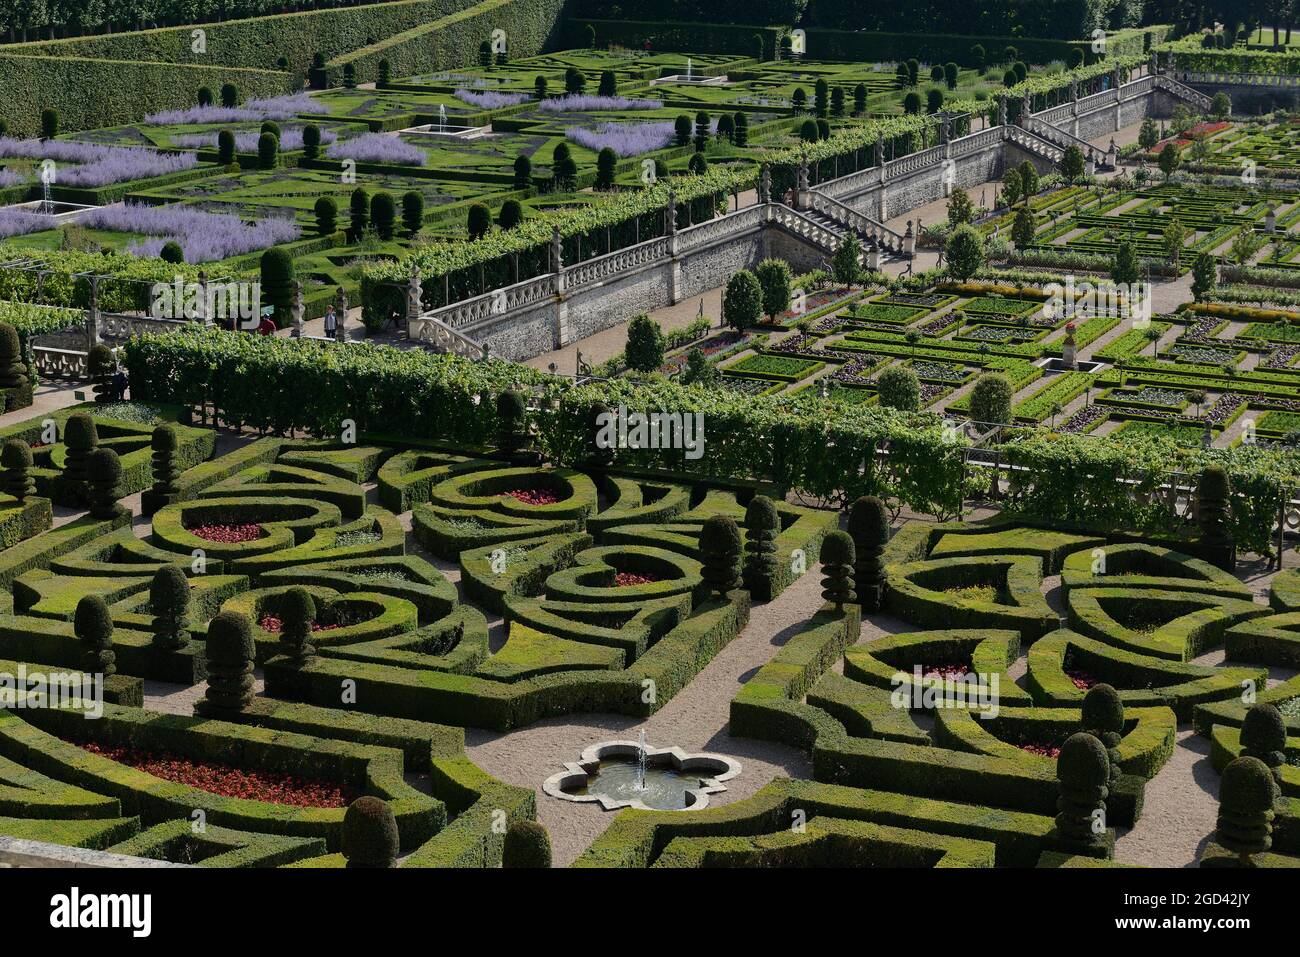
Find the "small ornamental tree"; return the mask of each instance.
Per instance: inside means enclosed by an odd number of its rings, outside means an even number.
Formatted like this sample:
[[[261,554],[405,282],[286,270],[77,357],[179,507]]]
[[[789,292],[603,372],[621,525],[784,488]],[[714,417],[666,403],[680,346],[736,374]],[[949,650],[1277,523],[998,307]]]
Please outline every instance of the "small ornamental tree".
[[[922,103],[920,95],[917,91],[911,90],[903,97],[903,109],[906,114],[915,115],[921,113]]]
[[[1111,278],[1117,285],[1131,286],[1139,281],[1139,269],[1135,247],[1130,240],[1124,239],[1118,244],[1111,269]]]
[[[296,586],[287,591],[281,599],[280,606],[282,625],[279,642],[282,652],[296,667],[315,655],[316,649],[311,643],[312,628],[318,613],[314,597],[304,588]]]
[[[1018,170],[1020,175],[1022,195],[1026,202],[1039,192],[1040,185],[1040,179],[1037,169],[1032,162],[1026,160],[1019,165]]]
[[[534,84],[535,97],[539,102],[547,98],[549,84],[546,76],[542,75],[538,75],[535,79]]]
[[[101,343],[91,348],[87,355],[87,375],[93,386],[94,401],[98,404],[105,404],[112,400],[111,381],[116,365],[114,354],[108,346]]]
[[[790,308],[792,292],[791,288],[792,274],[788,263],[780,259],[766,259],[757,266],[754,274],[759,283],[762,294],[762,310],[775,323],[776,317]]]
[[[972,277],[985,263],[985,250],[983,236],[971,225],[962,225],[953,230],[947,240],[945,248],[948,272],[956,279],[964,281]]]
[[[1110,764],[1106,748],[1099,739],[1083,731],[1070,736],[1062,746],[1057,763],[1057,776],[1059,784],[1058,811],[1056,818],[1056,830],[1061,841],[1073,850],[1088,852],[1107,847],[1105,820],[1106,800],[1109,794]]]
[[[909,367],[894,365],[885,369],[876,379],[880,405],[906,412],[917,412],[920,407],[920,386],[916,373]]]
[[[863,271],[860,259],[862,248],[855,234],[847,232],[842,239],[831,259],[831,271],[835,282],[847,285],[853,285],[860,279]]]
[[[919,80],[919,61],[915,58],[911,58],[906,62],[908,73],[909,85],[916,86]]]
[[[511,458],[521,457],[528,452],[530,440],[524,396],[516,390],[510,389],[498,393],[496,405],[498,421],[498,447]]]
[[[350,196],[349,204],[350,220],[349,239],[353,242],[358,242],[363,238],[369,225],[370,198],[368,194],[363,187],[357,187]]]
[[[823,78],[819,78],[815,81],[814,88],[814,113],[820,117],[826,117],[829,113],[829,87],[827,81]]]
[[[799,133],[801,141],[807,143],[816,142],[819,137],[818,129],[816,121],[812,117],[804,120],[800,127]]]
[[[1225,91],[1219,91],[1212,96],[1210,109],[1211,115],[1217,120],[1221,121],[1225,119],[1231,114],[1232,106],[1230,97]]]
[[[1195,300],[1202,301],[1217,287],[1217,267],[1214,258],[1210,253],[1203,252],[1198,254],[1194,262],[1192,276],[1192,293]]]
[[[895,82],[898,89],[906,89],[910,84],[910,78],[906,63],[900,62],[896,65],[895,72]]]
[[[734,115],[724,112],[718,118],[716,131],[719,138],[724,138],[729,142],[734,142]]]
[[[943,65],[937,63],[932,65],[930,72],[930,77],[933,82],[943,82],[945,78]]]
[[[832,116],[841,117],[845,115],[846,109],[846,97],[844,89],[839,86],[835,86],[831,92],[830,111]]]
[[[780,519],[774,502],[768,496],[756,495],[747,506],[744,519],[745,535],[744,585],[757,601],[770,601],[774,596],[777,565],[775,540],[781,529]]]
[[[714,596],[723,598],[739,585],[742,548],[742,540],[739,528],[734,520],[728,516],[714,515],[706,519],[702,526],[699,541],[699,548],[703,565],[701,572],[702,577]]]
[[[1082,705],[1082,720],[1083,730],[1097,738],[1106,748],[1110,765],[1110,780],[1112,784],[1119,778],[1119,745],[1125,728],[1125,714],[1123,704],[1116,689],[1108,684],[1100,683],[1087,690]]]
[[[697,345],[688,350],[684,367],[679,377],[681,384],[688,385],[692,384],[708,386],[715,384],[718,378],[718,372],[716,368],[708,359],[704,352]]]
[[[319,158],[322,139],[320,126],[313,124],[308,124],[303,129],[302,135],[304,155],[306,159],[313,160]]]
[[[1035,215],[1029,206],[1023,206],[1017,210],[1013,220],[1011,232],[1013,242],[1017,249],[1024,250],[1033,243],[1036,227]]]
[[[1001,425],[1009,423],[1011,419],[1011,402],[1013,391],[1009,380],[1005,374],[1000,372],[983,373],[977,380],[971,391],[969,405],[971,417],[976,422]]]
[[[371,219],[377,235],[383,240],[390,240],[394,237],[396,216],[396,205],[391,194],[385,191],[379,191],[373,197],[371,203]]]
[[[855,602],[857,596],[852,585],[856,559],[853,540],[846,531],[835,530],[828,533],[822,543],[820,555],[823,573],[822,599],[835,605],[837,611],[842,611],[844,604]]]
[[[1078,146],[1072,144],[1065,149],[1061,165],[1062,174],[1065,178],[1067,183],[1072,185],[1075,181],[1083,176],[1086,167],[1084,154]]]
[[[879,611],[884,600],[885,578],[882,556],[890,535],[890,525],[887,507],[877,496],[862,496],[853,503],[848,517],[847,530],[853,540],[856,558],[854,570],[854,590],[865,612]]]
[[[710,138],[711,121],[707,112],[701,111],[696,113],[694,128],[694,145],[697,152],[703,152],[708,145]]]
[[[967,191],[961,188],[955,188],[949,199],[947,210],[948,222],[951,228],[970,223],[974,213],[973,204]]]
[[[92,452],[88,460],[89,512],[92,517],[100,519],[111,519],[117,516],[121,509],[117,501],[122,494],[121,484],[122,468],[118,454],[112,448],[100,447]]]
[[[561,142],[553,149],[552,164],[553,187],[558,190],[576,190],[577,167],[567,143]]]
[[[977,43],[970,48],[970,54],[969,61],[972,68],[982,73],[987,65],[987,55],[985,47],[981,44]]]
[[[726,286],[723,302],[723,319],[726,324],[739,331],[755,324],[760,320],[762,313],[763,293],[760,285],[753,273],[742,269],[733,275]]]
[[[611,147],[604,147],[598,152],[596,167],[595,189],[599,191],[612,191],[615,187],[615,180],[617,160],[617,155]]]
[[[1183,246],[1187,236],[1187,230],[1176,217],[1171,219],[1162,232],[1162,244],[1165,257],[1170,264],[1176,267],[1180,266]]]
[[[666,349],[666,341],[659,324],[644,313],[631,319],[628,328],[625,356],[629,369],[645,374],[654,372],[660,368],[663,363]]]
[[[692,125],[690,117],[685,114],[681,114],[674,120],[674,127],[675,145],[678,147],[685,147],[690,141],[692,130]]]
[[[1170,140],[1161,150],[1158,156],[1157,164],[1165,180],[1168,181],[1181,164],[1181,154],[1175,143]]]
[[[217,141],[218,163],[223,166],[229,166],[236,162],[236,140],[234,132],[228,129],[223,129],[218,134]]]
[[[150,585],[149,600],[153,615],[151,626],[153,647],[166,650],[177,650],[188,644],[188,617],[190,602],[190,583],[179,565],[167,564],[156,570]]]
[[[517,156],[513,164],[514,174],[514,187],[518,190],[530,189],[532,185],[532,163],[528,156],[522,154]]]
[[[1005,171],[1002,179],[1001,196],[1004,203],[1009,207],[1014,207],[1023,194],[1023,183],[1018,168],[1012,167]]]
[[[482,203],[475,203],[469,207],[467,215],[467,231],[470,240],[476,240],[485,237],[490,230],[492,223],[490,212],[487,206]]]
[[[586,79],[582,71],[574,67],[568,67],[565,73],[565,88],[566,94],[573,95],[585,92],[586,86]]]
[[[1241,729],[1240,739],[1243,755],[1255,758],[1263,762],[1280,782],[1281,769],[1286,763],[1287,729],[1285,720],[1277,707],[1269,703],[1255,703],[1246,713]]]
[[[509,199],[503,203],[497,218],[497,225],[504,230],[512,229],[522,223],[524,218],[523,208],[520,202],[514,199]]]
[[[867,110],[868,91],[865,83],[858,83],[854,89],[854,115],[861,116],[865,114]]]
[[[66,451],[63,477],[65,481],[84,486],[89,477],[89,459],[92,452],[98,447],[99,441],[96,427],[92,418],[86,413],[74,413],[65,421],[63,437]]]
[[[278,163],[279,142],[277,137],[272,132],[264,132],[259,136],[258,145],[258,165],[260,169],[267,170],[275,168]]]
[[[314,207],[318,234],[329,235],[337,230],[337,220],[338,212],[337,205],[333,199],[325,195],[316,200]]]
[[[290,323],[295,294],[295,270],[293,260],[287,251],[279,247],[272,247],[264,252],[260,260],[260,278],[262,298],[264,303],[273,307],[273,317],[277,327],[284,327]]]
[[[178,483],[181,471],[177,457],[178,443],[177,433],[174,424],[164,423],[155,427],[151,436],[151,469],[153,485],[142,493],[142,512],[149,516],[165,505],[175,503],[179,498],[180,489]]]
[[[400,836],[395,814],[387,801],[372,795],[365,795],[353,801],[344,813],[340,836],[340,850],[346,861],[347,868],[361,868],[378,869],[395,867],[400,847]]]
[[[950,61],[944,65],[944,80],[946,85],[949,90],[954,90],[957,88],[960,70],[957,63]]]
[[[220,717],[237,715],[251,703],[254,697],[254,662],[256,649],[250,619],[242,613],[227,610],[220,612],[209,622],[206,638],[206,653],[208,672],[205,697],[196,707],[202,714]]]
[[[82,667],[86,672],[108,676],[116,673],[115,654],[111,645],[114,628],[110,611],[103,597],[93,594],[82,597],[76,606],[74,614],[74,633],[82,649]]]
[[[612,97],[617,96],[618,90],[616,75],[613,70],[604,70],[601,74],[598,86],[598,94],[603,97]]]
[[[506,831],[502,849],[502,868],[549,868],[552,864],[552,855],[551,842],[546,828],[538,822],[533,820],[512,821]]]
[[[1139,130],[1138,139],[1139,146],[1146,151],[1150,151],[1156,144],[1159,140],[1158,128],[1154,119],[1148,117],[1142,123]]]
[[[796,112],[805,112],[807,105],[807,96],[806,92],[802,87],[798,87],[793,92],[791,96],[791,103],[792,109]]]
[[[0,451],[0,491],[21,501],[35,495],[36,487],[30,473],[33,461],[30,445],[22,439],[13,438],[6,441]]]
[[[934,87],[927,90],[926,97],[926,110],[927,114],[933,114],[937,113],[942,109],[945,99],[943,91],[940,88]]]
[[[1268,852],[1272,846],[1272,829],[1279,789],[1270,768],[1257,758],[1244,756],[1232,760],[1223,771],[1220,787],[1220,801],[1215,838],[1218,844],[1238,856],[1239,864],[1245,867],[1251,866],[1251,855]]]

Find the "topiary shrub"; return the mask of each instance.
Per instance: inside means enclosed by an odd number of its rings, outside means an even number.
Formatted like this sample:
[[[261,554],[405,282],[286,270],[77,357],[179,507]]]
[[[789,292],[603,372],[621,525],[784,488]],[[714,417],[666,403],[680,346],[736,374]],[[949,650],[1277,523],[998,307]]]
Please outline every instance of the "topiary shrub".
[[[279,328],[289,325],[295,292],[295,267],[290,254],[282,248],[272,247],[263,253],[260,260],[260,279],[262,296],[264,303],[274,308],[274,321]]]
[[[880,405],[907,412],[919,411],[920,406],[920,384],[915,372],[909,367],[895,365],[886,369],[878,376],[876,381]]]
[[[498,418],[498,444],[500,451],[513,461],[528,457],[530,440],[524,395],[515,390],[505,390],[497,395],[496,409]]]
[[[320,126],[313,124],[308,124],[303,129],[302,133],[304,157],[310,160],[319,158],[322,139]]]
[[[1232,490],[1229,478],[1222,466],[1217,463],[1210,463],[1201,473],[1196,491],[1197,519],[1202,538],[1203,557],[1218,567],[1228,571],[1234,571],[1236,556],[1231,524],[1231,508]]]
[[[371,201],[371,220],[376,233],[382,240],[391,240],[394,235],[396,219],[396,204],[391,193],[380,191],[375,194]]]
[[[312,625],[317,615],[316,604],[311,594],[303,587],[293,587],[281,598],[280,611],[283,624],[280,636],[280,644],[285,655],[299,665],[315,655],[316,649],[311,643]]]
[[[365,235],[369,222],[370,199],[363,187],[357,187],[350,196],[349,203],[350,218],[349,235],[350,242],[357,242]]]
[[[522,204],[518,200],[510,199],[503,203],[497,217],[497,225],[504,230],[512,229],[523,222],[524,216]]]
[[[1010,423],[1013,391],[1008,377],[1002,373],[985,373],[978,378],[970,393],[970,416],[976,422],[1001,425]]]
[[[349,868],[391,868],[395,866],[400,843],[396,818],[388,802],[367,794],[353,801],[345,811],[341,831],[340,848]]]
[[[413,237],[420,232],[423,225],[424,215],[424,196],[417,190],[409,190],[402,195],[401,202],[401,212],[403,228],[409,236]]]
[[[184,253],[183,249],[179,243],[174,240],[168,240],[162,246],[159,253],[159,258],[170,264],[181,264],[185,262]]]
[[[0,322],[0,388],[6,391],[27,389],[29,381],[26,365],[23,360],[19,333],[13,325],[7,322]]]
[[[823,571],[822,592],[823,599],[834,604],[837,611],[841,611],[844,604],[853,603],[856,599],[852,579],[855,562],[855,552],[853,540],[847,532],[836,530],[828,533],[821,547],[821,558]]]
[[[150,605],[153,615],[151,626],[154,646],[161,649],[172,650],[184,647],[188,642],[188,614],[190,602],[190,587],[188,579],[183,570],[176,564],[162,566],[155,573],[150,585]]]
[[[1080,732],[1070,736],[1062,746],[1057,763],[1057,774],[1059,785],[1057,832],[1063,843],[1075,850],[1085,852],[1106,847],[1105,806],[1109,791],[1110,763],[1106,748],[1098,738],[1088,733]]]
[[[64,428],[64,441],[66,449],[65,464],[63,476],[66,481],[84,485],[88,479],[88,464],[91,453],[98,447],[99,441],[96,427],[92,418],[87,413],[73,413],[66,421]]]
[[[259,136],[258,145],[258,168],[265,170],[274,169],[278,164],[279,141],[275,134],[270,132],[264,132]]]
[[[223,129],[218,134],[217,141],[218,163],[223,166],[230,166],[236,162],[237,143],[234,131],[227,129]]]
[[[1275,777],[1280,777],[1280,769],[1286,762],[1287,729],[1284,718],[1278,708],[1269,703],[1257,703],[1248,710],[1242,724],[1240,738],[1243,756],[1256,758],[1272,770]]]
[[[474,240],[481,238],[489,232],[492,223],[490,211],[486,205],[481,203],[475,203],[469,207],[467,214],[467,230],[469,239]]]
[[[699,541],[702,565],[701,575],[715,596],[722,598],[738,586],[740,579],[740,563],[742,552],[742,540],[739,528],[731,517],[714,515],[706,519],[701,529]]]
[[[0,468],[4,469],[0,475],[0,490],[17,499],[22,500],[35,495],[36,487],[30,473],[33,461],[31,450],[27,442],[17,438],[7,440],[0,452]]]
[[[1220,806],[1217,820],[1216,841],[1226,849],[1238,855],[1241,866],[1251,866],[1250,855],[1269,851],[1272,846],[1272,823],[1275,815],[1274,806],[1278,796],[1278,787],[1268,766],[1258,759],[1249,756],[1235,758],[1223,771],[1220,789]]]
[[[1090,688],[1084,697],[1082,708],[1082,722],[1084,730],[1095,737],[1106,747],[1110,766],[1110,781],[1112,785],[1118,778],[1120,772],[1118,747],[1124,731],[1125,718],[1123,704],[1116,689],[1108,684],[1100,683]]]
[[[549,868],[552,863],[551,842],[546,828],[537,821],[528,820],[511,822],[506,832],[502,852],[502,868]]]
[[[113,449],[100,447],[94,450],[90,455],[88,462],[89,514],[96,519],[112,519],[122,510],[117,501],[121,496],[122,467],[118,455]]]
[[[318,234],[323,235],[329,235],[336,231],[338,211],[336,202],[330,197],[322,196],[315,201],[314,208]]]
[[[854,579],[857,600],[867,612],[880,611],[884,601],[885,579],[882,555],[890,536],[891,527],[887,508],[882,500],[875,496],[863,496],[856,500],[850,510],[847,526],[848,533],[853,540],[856,556]]]
[[[633,371],[647,374],[657,371],[663,363],[666,349],[666,340],[658,323],[645,314],[641,314],[634,317],[629,323],[627,331],[627,340],[624,354],[628,367]]]
[[[93,386],[93,398],[97,404],[106,404],[113,398],[111,391],[111,379],[116,366],[116,362],[113,352],[107,345],[97,344],[90,349],[87,356],[87,366],[88,376]]]
[[[176,430],[173,425],[165,423],[155,427],[151,436],[151,470],[154,484],[142,493],[142,513],[150,516],[164,505],[173,503],[179,500],[180,491],[178,482],[181,472],[177,459],[178,441]]]
[[[247,616],[235,611],[222,611],[210,621],[207,632],[206,651],[208,675],[205,697],[201,703],[201,712],[219,716],[234,716],[241,712],[252,702],[254,695],[254,681],[253,677],[255,646],[251,624]]]
[[[115,654],[112,648],[113,623],[107,603],[100,595],[87,595],[80,599],[74,613],[74,633],[83,648],[83,669],[91,673],[101,673],[106,676],[116,673]]]
[[[777,565],[775,540],[781,529],[780,519],[774,502],[768,496],[756,495],[747,506],[744,520],[745,536],[744,585],[758,601],[770,601],[774,596]]]

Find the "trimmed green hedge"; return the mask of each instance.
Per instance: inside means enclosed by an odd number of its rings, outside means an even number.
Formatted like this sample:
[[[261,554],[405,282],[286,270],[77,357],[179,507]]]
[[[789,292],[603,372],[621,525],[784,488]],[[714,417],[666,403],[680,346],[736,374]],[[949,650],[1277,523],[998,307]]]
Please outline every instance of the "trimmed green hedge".
[[[1276,615],[1270,615],[1234,625],[1225,634],[1225,648],[1227,659],[1233,661],[1241,661],[1291,669],[1300,669],[1300,611]]]
[[[326,853],[326,844],[324,839],[257,833],[207,825],[201,832],[195,832],[191,820],[173,820],[161,823],[106,849],[112,853],[212,868],[276,867]]]
[[[1250,601],[1225,598],[1193,592],[1136,588],[1075,588],[1067,596],[1069,626],[1079,633],[1127,651],[1175,661],[1190,661],[1224,640],[1226,630],[1242,622],[1270,614],[1267,607]]]
[[[1149,544],[1103,544],[1101,555],[1095,554],[1095,549],[1083,549],[1068,556],[1061,569],[1062,585],[1065,590],[1090,587],[1156,589],[1203,593],[1234,599],[1251,600],[1251,590],[1234,576],[1205,561],[1165,547]],[[1095,566],[1100,574],[1092,573]]]
[[[1059,628],[1059,618],[1041,595],[1042,561],[1029,556],[987,556],[983,557],[939,559],[887,565],[888,588],[885,607],[889,612],[910,622],[926,627],[1005,628],[1018,631],[1026,645]],[[994,601],[979,597],[984,589],[992,589],[996,594]],[[967,589],[974,589],[974,595],[962,593]]]

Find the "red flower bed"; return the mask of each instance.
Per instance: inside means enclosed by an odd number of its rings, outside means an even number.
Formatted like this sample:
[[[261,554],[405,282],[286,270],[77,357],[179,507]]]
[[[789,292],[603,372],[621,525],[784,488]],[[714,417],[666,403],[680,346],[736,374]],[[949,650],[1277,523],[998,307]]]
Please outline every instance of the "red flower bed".
[[[661,580],[653,576],[644,575],[628,572],[617,572],[615,576],[615,582],[618,587],[627,587],[652,583]]]
[[[1018,746],[1023,750],[1043,757],[1055,759],[1059,757],[1060,753],[1060,748],[1052,745],[1035,743],[1025,743]]]
[[[944,663],[946,664],[929,665],[923,666],[923,677],[929,678],[933,677],[945,680],[956,680],[962,678],[970,672],[970,665],[958,663]]]
[[[1065,672],[1077,689],[1086,691],[1098,683],[1098,679],[1079,669],[1066,668]]]
[[[259,626],[266,631],[277,634],[283,632],[283,620],[278,616],[269,613],[263,615],[259,620]],[[317,621],[313,621],[310,628],[313,632],[333,630],[342,626],[338,624],[322,624]]]
[[[253,523],[235,525],[231,524],[211,524],[196,526],[188,529],[192,534],[205,540],[222,543],[231,544],[253,541],[259,539],[262,535],[263,530],[260,524]]]
[[[501,497],[513,497],[524,504],[533,505],[547,505],[559,503],[560,499],[555,493],[545,489],[517,489],[501,493]]]
[[[303,807],[344,808],[358,795],[354,789],[326,781],[307,779],[276,772],[251,771],[227,765],[197,761],[178,755],[161,752],[150,752],[89,742],[78,745],[87,751],[143,771],[157,777],[223,796]]]

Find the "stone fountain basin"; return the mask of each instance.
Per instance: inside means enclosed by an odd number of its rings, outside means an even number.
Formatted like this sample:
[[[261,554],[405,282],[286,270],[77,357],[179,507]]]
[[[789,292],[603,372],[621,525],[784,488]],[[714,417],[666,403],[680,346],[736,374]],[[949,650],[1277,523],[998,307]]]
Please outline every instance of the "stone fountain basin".
[[[565,770],[550,777],[543,784],[543,791],[553,797],[578,803],[599,803],[604,810],[615,810],[628,807],[644,810],[666,810],[648,806],[638,799],[623,800],[599,793],[575,794],[573,790],[588,787],[593,779],[598,778],[602,763],[619,762],[637,763],[641,748],[637,741],[624,740],[599,743],[584,750],[578,762],[566,762]],[[669,769],[683,777],[698,778],[698,786],[685,788],[686,810],[698,810],[708,806],[710,794],[727,791],[723,783],[741,772],[741,763],[725,756],[713,754],[688,754],[678,747],[658,748],[646,747],[645,752],[647,769]]]

